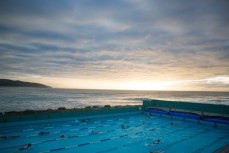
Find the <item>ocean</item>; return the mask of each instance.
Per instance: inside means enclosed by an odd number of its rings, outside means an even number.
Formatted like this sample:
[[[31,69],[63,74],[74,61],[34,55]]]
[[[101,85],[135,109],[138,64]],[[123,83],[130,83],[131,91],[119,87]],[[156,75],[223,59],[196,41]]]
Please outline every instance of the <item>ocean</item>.
[[[113,90],[92,90],[70,89],[41,88],[15,88],[11,87],[9,88],[5,87],[0,89],[0,112],[16,111],[33,110],[37,110],[58,109],[59,107],[72,108],[83,108],[89,106],[101,106],[108,105],[112,106],[125,105],[138,105],[142,104],[143,99],[156,99],[178,101],[194,102],[203,103],[220,104],[229,105],[229,92],[210,92],[170,91],[135,91]]]

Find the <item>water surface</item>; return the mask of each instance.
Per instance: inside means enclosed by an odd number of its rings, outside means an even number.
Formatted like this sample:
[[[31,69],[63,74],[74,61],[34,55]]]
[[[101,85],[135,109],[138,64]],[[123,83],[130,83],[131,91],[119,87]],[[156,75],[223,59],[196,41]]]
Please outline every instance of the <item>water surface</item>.
[[[229,92],[205,92],[169,91],[129,91],[107,90],[91,90],[69,89],[41,88],[0,88],[0,112],[14,111],[33,110],[37,110],[56,109],[60,107],[73,108],[82,108],[88,106],[100,106],[109,105],[113,106],[122,105],[138,105],[142,104],[142,100],[148,98],[155,99],[170,100],[183,101],[204,103],[221,104],[229,105]]]

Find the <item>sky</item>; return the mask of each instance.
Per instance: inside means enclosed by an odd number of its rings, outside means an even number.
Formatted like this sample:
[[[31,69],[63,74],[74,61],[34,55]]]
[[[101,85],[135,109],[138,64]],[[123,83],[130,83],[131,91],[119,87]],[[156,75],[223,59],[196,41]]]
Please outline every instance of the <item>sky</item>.
[[[207,91],[229,91],[229,0],[192,0],[188,1],[180,0],[19,0],[0,0],[0,78],[35,82],[45,84],[57,88],[103,89],[154,90],[184,90]]]

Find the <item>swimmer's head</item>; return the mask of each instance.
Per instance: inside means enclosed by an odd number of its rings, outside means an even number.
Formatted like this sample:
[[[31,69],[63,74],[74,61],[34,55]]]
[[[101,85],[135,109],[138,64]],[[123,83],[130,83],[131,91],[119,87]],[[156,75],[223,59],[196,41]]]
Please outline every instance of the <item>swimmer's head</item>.
[[[64,138],[65,136],[64,135],[60,135],[60,138]]]

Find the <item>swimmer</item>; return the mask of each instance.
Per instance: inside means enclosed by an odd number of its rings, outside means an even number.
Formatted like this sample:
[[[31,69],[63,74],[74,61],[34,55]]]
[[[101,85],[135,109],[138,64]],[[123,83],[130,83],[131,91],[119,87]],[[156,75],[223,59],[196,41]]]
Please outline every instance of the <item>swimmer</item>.
[[[74,123],[74,125],[79,125],[79,120],[76,119]]]
[[[159,144],[160,142],[160,140],[156,140],[158,141],[154,142],[154,144]]]
[[[120,126],[122,129],[126,129],[130,127],[123,124],[122,124]]]
[[[178,124],[182,124],[179,122],[174,122],[176,123],[172,122],[171,121],[171,126],[174,126]]]
[[[142,120],[140,121],[142,125],[145,125],[145,121]]]
[[[84,122],[82,123],[88,122],[91,120],[89,119],[83,119],[79,121],[82,122]]]
[[[150,151],[149,153],[164,153],[164,151],[159,150],[157,151],[152,151],[154,152]]]
[[[91,133],[93,134],[97,134],[103,132],[103,131],[96,130],[92,130]]]
[[[157,129],[155,128],[153,128],[148,131],[153,131]]]
[[[22,137],[20,136],[0,136],[0,139],[6,139],[4,140],[9,139],[14,139]]]
[[[157,140],[157,141],[151,144],[145,144],[148,146],[154,146],[158,144],[160,144],[160,140]]]
[[[38,135],[46,135],[51,133],[49,132],[42,132],[44,131],[40,132],[39,131]]]
[[[32,144],[30,143],[21,148],[18,149],[20,150],[26,150],[31,148]]]
[[[60,138],[66,138],[66,136],[64,135],[60,135]]]

